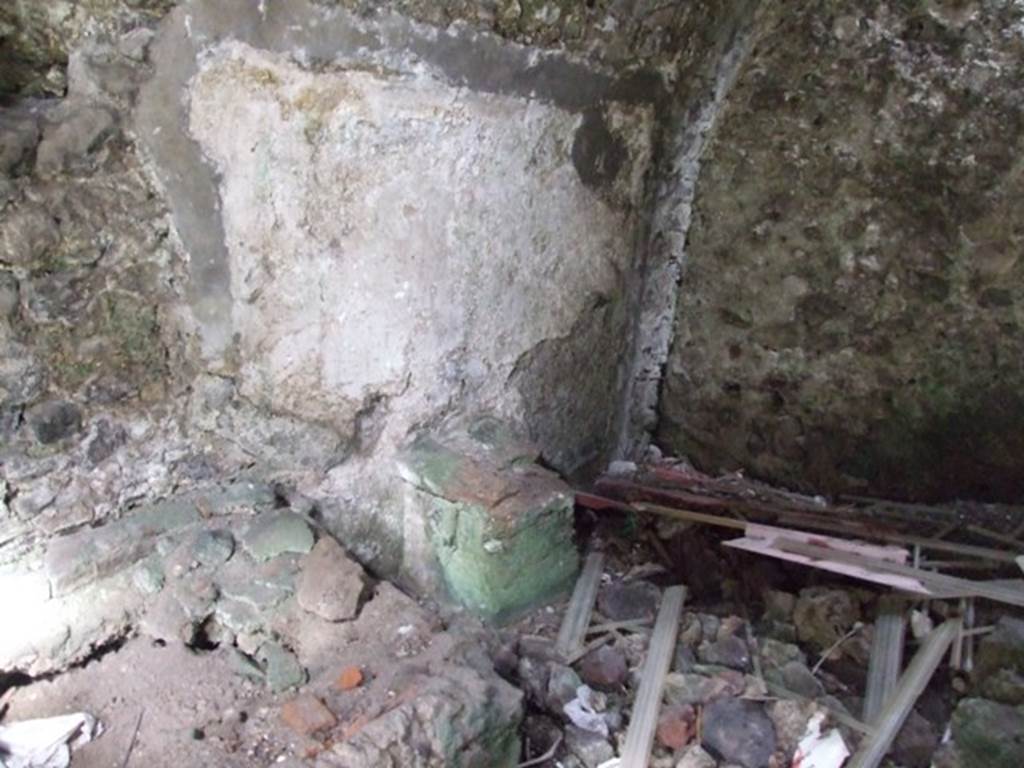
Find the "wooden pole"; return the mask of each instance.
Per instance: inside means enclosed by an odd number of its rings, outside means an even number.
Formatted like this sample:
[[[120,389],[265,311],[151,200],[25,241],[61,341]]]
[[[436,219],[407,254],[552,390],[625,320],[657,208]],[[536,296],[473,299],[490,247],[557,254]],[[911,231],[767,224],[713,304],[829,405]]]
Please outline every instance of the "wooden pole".
[[[675,650],[680,618],[687,589],[681,585],[667,589],[664,593],[644,665],[619,768],[647,768],[655,737],[665,678],[669,671]]]

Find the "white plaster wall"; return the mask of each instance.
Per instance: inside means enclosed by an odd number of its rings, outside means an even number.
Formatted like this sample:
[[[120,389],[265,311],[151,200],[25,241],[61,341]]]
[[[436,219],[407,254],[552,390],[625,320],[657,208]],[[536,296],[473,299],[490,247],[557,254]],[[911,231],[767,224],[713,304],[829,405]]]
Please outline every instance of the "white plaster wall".
[[[597,296],[619,296],[634,259],[634,223],[625,205],[614,208],[581,181],[570,156],[580,116],[538,101],[460,90],[424,75],[385,76],[364,71],[311,73],[278,56],[232,41],[205,56],[191,88],[190,130],[220,174],[222,212],[230,262],[233,328],[243,393],[273,410],[349,429],[358,410],[383,397],[389,403],[384,444],[402,441],[410,427],[454,408],[486,407],[516,418],[523,408],[508,381],[521,357],[543,341],[566,337]],[[632,172],[623,174],[624,194],[639,206],[650,116],[638,108],[632,116]]]

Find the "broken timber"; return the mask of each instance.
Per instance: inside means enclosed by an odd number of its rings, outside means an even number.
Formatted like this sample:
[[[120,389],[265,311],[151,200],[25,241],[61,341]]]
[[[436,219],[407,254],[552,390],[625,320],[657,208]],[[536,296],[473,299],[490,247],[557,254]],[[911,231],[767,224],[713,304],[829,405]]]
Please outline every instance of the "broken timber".
[[[915,703],[927,685],[948,649],[960,630],[960,619],[951,619],[931,632],[911,662],[907,670],[899,680],[895,691],[886,702],[877,720],[875,733],[864,742],[846,768],[877,768],[903,726]]]
[[[604,556],[599,552],[593,552],[587,556],[584,567],[577,581],[556,641],[556,651],[564,658],[571,658],[582,649],[596,599],[603,568]]]
[[[906,606],[900,598],[886,597],[880,601],[869,663],[866,692],[863,708],[863,718],[866,723],[874,723],[895,687],[901,672],[906,628]]]
[[[856,535],[889,543],[921,547],[922,549],[982,558],[999,562],[1014,563],[1017,557],[1017,553],[1001,550],[922,537],[865,529],[856,531]],[[631,510],[651,513],[680,520],[715,526],[745,530],[747,523],[742,520],[644,502],[631,504]],[[838,533],[852,533],[830,521],[820,520],[810,520],[804,515],[801,522],[808,527],[814,527]],[[586,505],[586,500],[579,502]]]
[[[619,768],[647,768],[654,741],[665,678],[669,670],[674,653],[682,609],[686,594],[686,587],[676,586],[666,590],[662,599],[642,673],[633,712],[627,733]]]
[[[730,546],[814,566],[935,598],[980,597],[1017,606],[1024,607],[1024,582],[971,581],[908,566],[895,562],[860,556],[849,551],[870,545],[785,529],[749,524],[741,520],[644,503],[631,505],[634,510],[692,522],[747,531],[752,528],[780,533],[773,546],[766,546],[763,539],[751,537],[725,542]],[[963,554],[972,554],[1006,562],[1017,562],[1014,553],[935,541],[939,545],[954,547]],[[844,543],[844,547],[818,547],[808,543],[786,540],[796,538],[807,542],[809,538]],[[786,554],[803,556],[815,562],[782,556]],[[927,548],[932,540],[924,539],[921,546]],[[900,537],[908,540],[915,537]]]
[[[777,540],[776,547],[783,552],[801,555],[819,561],[832,561],[842,564],[854,565],[869,570],[873,569],[896,576],[905,576],[918,581],[934,596],[955,597],[980,597],[1024,608],[1024,584],[1017,582],[1009,584],[1003,581],[984,582],[968,580],[923,570],[892,562],[877,560],[824,547],[791,540]]]

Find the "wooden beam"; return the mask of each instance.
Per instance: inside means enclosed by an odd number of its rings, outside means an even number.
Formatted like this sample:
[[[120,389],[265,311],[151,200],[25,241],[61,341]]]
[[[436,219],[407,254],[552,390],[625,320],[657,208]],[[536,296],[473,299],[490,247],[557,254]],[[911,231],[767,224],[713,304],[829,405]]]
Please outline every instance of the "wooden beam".
[[[683,604],[686,596],[686,587],[676,586],[667,589],[663,596],[643,669],[623,750],[620,768],[647,768],[654,741],[665,680],[673,658]]]
[[[951,553],[1013,564],[1018,554],[1008,551],[938,540],[924,537],[878,531],[864,527],[857,530],[855,534],[863,538],[910,546],[918,545],[925,550]],[[737,529],[746,529],[744,521],[698,512],[680,509],[644,502],[639,502],[632,505],[635,510],[702,524]],[[806,526],[848,535],[852,533],[848,528],[833,522],[809,519],[810,515],[801,515],[802,524]]]
[[[863,720],[868,723],[874,723],[895,687],[902,671],[902,665],[906,626],[906,605],[904,601],[893,597],[885,597],[880,601],[869,663],[866,693],[863,708]]]
[[[1003,582],[986,582],[969,580],[923,570],[891,562],[872,559],[849,553],[805,543],[780,539],[774,542],[776,547],[781,551],[799,554],[818,560],[824,560],[853,565],[896,575],[906,576],[921,582],[929,591],[934,590],[951,596],[968,597],[980,597],[1024,608],[1024,585],[1008,585]]]
[[[847,768],[878,768],[905,722],[917,700],[927,685],[960,629],[960,619],[951,619],[931,632],[898,682],[895,691],[886,702],[875,723],[875,733],[863,742],[857,753],[853,756]]]
[[[604,555],[600,552],[592,552],[587,557],[566,610],[556,643],[556,652],[564,658],[568,658],[578,653],[583,645],[592,614],[603,569]]]

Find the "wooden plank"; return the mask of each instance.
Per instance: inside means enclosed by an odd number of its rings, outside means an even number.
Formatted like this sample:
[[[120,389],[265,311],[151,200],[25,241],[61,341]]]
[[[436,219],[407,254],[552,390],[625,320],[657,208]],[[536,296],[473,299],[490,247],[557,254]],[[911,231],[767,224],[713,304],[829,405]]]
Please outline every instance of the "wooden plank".
[[[1016,585],[1013,586],[998,582],[973,581],[927,571],[886,561],[874,560],[845,552],[783,539],[779,539],[774,543],[778,549],[787,553],[798,554],[817,560],[823,560],[858,566],[864,568],[897,575],[907,576],[920,582],[927,590],[942,592],[948,596],[969,597],[980,597],[1024,608],[1024,587]]]
[[[978,525],[967,525],[966,531],[1016,550],[1013,554],[1017,555],[1024,550],[1024,543],[1012,536],[993,531]]]
[[[863,708],[863,720],[868,723],[875,723],[884,703],[888,700],[896,685],[902,670],[903,655],[906,627],[906,606],[903,600],[887,596],[880,601],[869,663],[866,693]]]
[[[746,529],[747,523],[742,520],[686,510],[671,508],[649,503],[641,502],[633,504],[633,508],[639,511],[653,513],[662,516],[701,524],[742,530]]]
[[[869,566],[849,564],[823,558],[815,558],[802,554],[785,551],[779,544],[780,539],[770,540],[745,537],[723,542],[727,546],[760,555],[808,566],[892,588],[932,598],[939,597],[939,594],[928,589],[921,581],[897,574],[886,573]],[[877,561],[865,558],[865,562],[872,563]]]
[[[593,552],[587,556],[584,566],[575,586],[562,623],[556,643],[556,652],[566,658],[570,657],[579,652],[583,645],[596,599],[601,576],[603,571],[604,555],[600,552]]]
[[[875,724],[875,733],[863,742],[860,748],[846,768],[878,768],[905,722],[917,700],[927,685],[960,629],[960,619],[952,619],[935,629],[926,639],[897,684],[896,690],[886,702]]]
[[[908,535],[879,531],[865,527],[857,530],[857,535],[861,537],[896,544],[913,546],[917,545],[926,550],[950,553],[1002,562],[1012,563],[1016,562],[1016,553],[995,549]],[[742,521],[704,513],[685,510],[644,502],[640,502],[632,505],[635,510],[702,524],[743,530],[746,524]],[[823,521],[816,522],[807,515],[801,515],[802,524],[808,527],[817,527],[837,533],[852,533],[848,528]]]
[[[619,768],[647,768],[654,741],[665,678],[670,668],[674,653],[682,609],[686,594],[686,587],[675,585],[664,592],[642,673]]]
[[[578,491],[575,494],[575,502],[580,506],[596,511],[602,511],[608,509],[612,509],[625,512],[634,512],[634,508],[627,503],[586,492]]]
[[[745,531],[747,537],[771,542],[781,538],[791,541],[797,541],[856,554],[866,557],[897,563],[906,563],[909,555],[906,549],[889,545],[879,545],[791,529],[754,524],[748,524]]]

